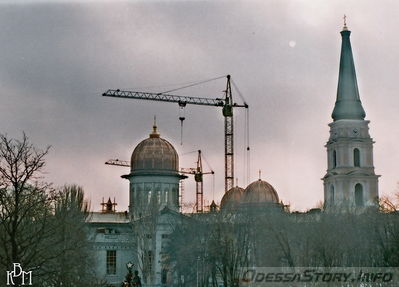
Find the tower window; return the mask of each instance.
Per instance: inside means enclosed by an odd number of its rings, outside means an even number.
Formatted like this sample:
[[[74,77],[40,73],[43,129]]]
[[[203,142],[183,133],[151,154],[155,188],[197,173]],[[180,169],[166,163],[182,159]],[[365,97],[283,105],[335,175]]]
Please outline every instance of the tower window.
[[[166,269],[162,269],[161,276],[161,284],[167,284],[167,278],[168,270]]]
[[[337,164],[337,154],[335,150],[333,152],[333,168],[336,168]]]
[[[358,184],[355,185],[355,203],[356,207],[362,207],[364,204],[363,193],[363,189],[362,185],[358,183]]]
[[[355,148],[353,152],[354,160],[354,166],[356,167],[360,167],[360,153],[359,149]]]
[[[335,196],[335,192],[334,187],[335,186],[331,185],[330,190],[330,202],[332,206],[334,204]]]
[[[152,252],[151,250],[147,250],[146,258],[145,267],[146,265],[146,270],[149,272],[153,271],[152,270],[152,261],[153,259]]]
[[[107,250],[106,253],[106,273],[109,274],[116,274],[116,250]]]

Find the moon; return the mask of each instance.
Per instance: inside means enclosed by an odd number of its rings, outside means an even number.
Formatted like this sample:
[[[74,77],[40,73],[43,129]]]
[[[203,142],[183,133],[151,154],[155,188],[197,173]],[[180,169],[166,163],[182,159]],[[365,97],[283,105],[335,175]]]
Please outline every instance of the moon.
[[[290,41],[288,42],[290,43],[288,43],[291,48],[294,48],[296,46],[296,42],[292,40]]]

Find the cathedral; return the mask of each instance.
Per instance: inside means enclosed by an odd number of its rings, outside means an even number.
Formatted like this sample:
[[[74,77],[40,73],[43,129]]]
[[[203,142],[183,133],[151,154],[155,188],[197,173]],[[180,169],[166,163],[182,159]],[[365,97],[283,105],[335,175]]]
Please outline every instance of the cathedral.
[[[165,261],[164,247],[174,224],[194,217],[199,218],[208,216],[211,212],[232,212],[241,208],[271,208],[288,212],[272,185],[260,178],[244,188],[237,186],[232,188],[223,195],[219,209],[213,204],[209,212],[188,215],[179,212],[179,182],[185,178],[179,171],[179,156],[171,143],[161,137],[154,122],[153,129],[149,136],[138,144],[132,153],[130,165],[130,173],[121,177],[129,181],[129,207],[127,212],[116,212],[116,203],[109,198],[107,202],[103,202],[101,211],[92,213],[87,222],[96,262],[95,266],[98,279],[110,286],[120,286],[128,271],[127,266],[133,263],[133,269],[138,270],[144,286],[171,286],[175,281],[171,268]],[[374,173],[373,158],[373,141],[369,133],[368,124],[359,94],[350,40],[350,32],[345,24],[341,32],[342,40],[337,97],[332,114],[333,121],[329,124],[330,135],[326,145],[327,151],[327,172],[323,178],[324,190],[324,205],[323,212],[351,212],[362,213],[365,209],[375,207],[378,199],[378,175]]]

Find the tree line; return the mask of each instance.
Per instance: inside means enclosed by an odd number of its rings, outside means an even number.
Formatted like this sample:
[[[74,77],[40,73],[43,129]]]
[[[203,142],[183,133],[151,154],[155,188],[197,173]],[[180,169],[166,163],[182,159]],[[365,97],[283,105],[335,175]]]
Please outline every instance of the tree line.
[[[45,182],[43,176],[45,165],[45,160],[50,148],[37,149],[24,133],[21,139],[12,139],[5,135],[0,135],[0,278],[0,286],[6,286],[7,271],[13,270],[13,263],[20,263],[25,272],[32,271],[33,276],[32,281],[33,286],[68,286],[72,287],[89,286],[95,281],[91,259],[90,249],[88,245],[85,221],[89,213],[89,206],[84,197],[83,189],[76,185],[66,185],[60,188],[54,188],[52,184]],[[18,287],[22,283],[21,278],[14,278],[14,282]]]
[[[286,212],[282,208],[268,207],[262,207],[244,208],[217,212],[192,217],[175,226],[168,242],[164,265],[172,266],[179,286],[193,286],[214,287],[222,285],[226,287],[238,287],[242,270],[241,267],[355,267],[399,267],[399,217],[394,204],[384,199],[379,210],[371,209],[360,214],[351,213],[333,214],[322,212],[294,213]]]

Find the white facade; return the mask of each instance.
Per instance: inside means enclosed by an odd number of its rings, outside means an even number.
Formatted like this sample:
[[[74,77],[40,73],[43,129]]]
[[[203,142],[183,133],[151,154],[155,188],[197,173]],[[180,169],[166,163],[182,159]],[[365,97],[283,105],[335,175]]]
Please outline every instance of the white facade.
[[[378,176],[374,173],[373,154],[373,141],[369,134],[368,121],[364,120],[339,120],[330,124],[330,137],[326,145],[327,151],[328,161],[327,173],[324,178],[324,190],[325,206],[326,210],[345,209],[349,210],[375,206],[378,196]]]

